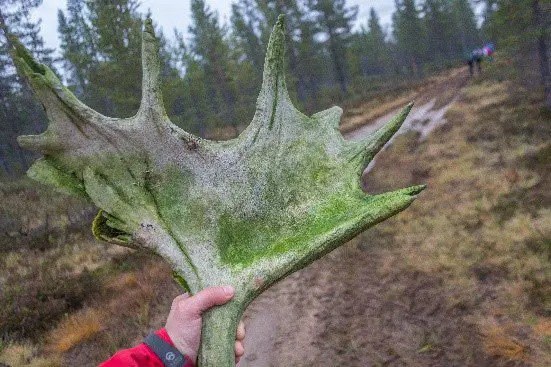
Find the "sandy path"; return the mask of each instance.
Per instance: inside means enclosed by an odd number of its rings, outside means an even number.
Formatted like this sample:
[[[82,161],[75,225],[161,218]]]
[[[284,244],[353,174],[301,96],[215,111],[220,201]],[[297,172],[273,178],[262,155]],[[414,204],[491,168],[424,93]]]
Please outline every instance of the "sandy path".
[[[395,136],[411,131],[416,131],[420,133],[420,138],[423,139],[436,127],[446,122],[444,115],[456,99],[455,98],[439,108],[435,109],[437,99],[435,98],[428,102],[419,106],[414,106],[408,117],[398,132]],[[381,127],[391,119],[393,118],[395,114],[399,113],[400,109],[398,109],[354,131],[345,134],[344,137],[348,140],[360,140],[366,137]],[[389,143],[395,138],[393,137]]]

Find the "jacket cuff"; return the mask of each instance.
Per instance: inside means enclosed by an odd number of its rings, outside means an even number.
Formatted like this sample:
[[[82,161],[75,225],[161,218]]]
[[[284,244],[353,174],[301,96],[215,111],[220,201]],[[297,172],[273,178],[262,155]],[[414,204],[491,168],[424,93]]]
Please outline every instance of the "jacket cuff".
[[[175,345],[166,331],[167,330],[163,327],[154,333],[158,336],[173,347],[175,347]],[[182,353],[187,362],[184,366],[185,367],[195,367],[195,364],[187,354]]]

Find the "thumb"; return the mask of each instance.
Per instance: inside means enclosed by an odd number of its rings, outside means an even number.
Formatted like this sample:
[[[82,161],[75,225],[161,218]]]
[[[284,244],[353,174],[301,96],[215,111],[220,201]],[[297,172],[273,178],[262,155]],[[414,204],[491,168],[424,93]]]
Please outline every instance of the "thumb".
[[[233,297],[234,293],[234,288],[230,286],[218,286],[216,287],[209,287],[199,292],[193,296],[186,300],[188,304],[187,307],[188,311],[197,315],[200,315],[204,312],[215,306],[225,304]]]

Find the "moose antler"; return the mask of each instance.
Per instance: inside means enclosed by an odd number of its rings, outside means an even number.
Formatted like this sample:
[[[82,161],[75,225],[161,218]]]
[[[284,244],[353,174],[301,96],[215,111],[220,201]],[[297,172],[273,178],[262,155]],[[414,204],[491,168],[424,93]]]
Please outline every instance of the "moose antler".
[[[239,137],[225,142],[207,141],[186,132],[170,122],[162,103],[158,47],[151,21],[147,20],[143,34],[143,92],[140,109],[134,117],[122,119],[105,117],[81,103],[47,67],[36,62],[18,40],[12,37],[12,56],[20,73],[26,76],[46,110],[49,121],[48,129],[41,135],[19,137],[22,147],[44,154],[29,170],[29,176],[41,182],[88,199],[101,209],[93,224],[93,232],[99,239],[120,245],[147,249],[160,255],[172,265],[177,280],[192,294],[208,286],[230,284],[236,289],[236,295],[229,304],[214,309],[205,314],[199,366],[233,366],[233,342],[237,323],[248,304],[271,285],[336,248],[369,227],[399,212],[409,206],[424,186],[417,186],[375,196],[367,195],[361,190],[359,177],[369,162],[398,129],[411,109],[411,104],[386,125],[362,142],[345,142],[338,129],[342,109],[335,107],[309,117],[300,113],[290,101],[284,77],[284,21],[281,15],[269,40],[262,87],[253,121]]]

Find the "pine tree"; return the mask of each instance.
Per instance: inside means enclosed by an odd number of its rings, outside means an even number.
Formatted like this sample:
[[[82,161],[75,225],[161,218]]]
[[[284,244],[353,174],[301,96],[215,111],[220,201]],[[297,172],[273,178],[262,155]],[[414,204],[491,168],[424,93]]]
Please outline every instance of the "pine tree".
[[[211,125],[227,120],[234,129],[236,136],[239,131],[235,113],[236,93],[234,89],[234,81],[232,75],[233,66],[230,57],[230,51],[228,43],[224,36],[227,30],[218,23],[217,15],[206,5],[204,0],[192,0],[192,25],[189,29],[191,36],[189,47],[192,58],[191,65],[200,67],[204,73],[206,94],[212,115],[209,118]]]
[[[295,43],[297,52],[297,64],[295,72],[298,74],[297,78],[298,82],[297,91],[300,100],[304,105],[305,110],[312,113],[316,106],[316,100],[325,78],[329,75],[330,63],[323,48],[316,39],[316,23],[305,14],[303,14],[298,29],[299,36],[293,35],[297,39]],[[306,101],[300,99],[301,93],[306,95]]]
[[[482,16],[483,20],[482,27],[482,32],[485,37],[491,37],[491,32],[490,28],[493,22],[493,17],[497,7],[498,0],[477,0],[476,2],[484,5],[484,10]]]
[[[456,29],[455,33],[457,37],[459,49],[456,56],[466,57],[470,52],[480,44],[480,37],[477,22],[476,15],[469,1],[467,0],[453,0],[452,9]]]
[[[246,59],[250,60],[255,67],[256,75],[260,78],[264,62],[264,54],[272,27],[280,13],[285,15],[285,29],[287,42],[286,53],[288,69],[287,82],[292,98],[297,97],[298,101],[306,110],[310,110],[322,82],[321,78],[324,72],[324,57],[323,52],[314,38],[317,32],[314,21],[308,17],[304,7],[296,0],[239,0],[233,6],[232,24],[237,45],[242,51]]]
[[[523,75],[524,81],[529,81],[536,77],[543,88],[545,105],[551,109],[551,69],[549,57],[549,36],[551,29],[551,0],[496,0],[491,9],[491,16],[487,20],[485,27],[487,34],[499,41],[498,47],[502,48],[509,54],[519,67],[523,67]]]
[[[141,39],[142,15],[138,10],[139,4],[138,0],[69,0],[66,13],[60,10],[58,14],[58,29],[61,39],[61,48],[66,70],[70,73],[68,83],[84,101],[104,114],[125,117],[133,115],[138,109],[140,98],[141,66],[134,62],[141,55]]]
[[[90,24],[94,32],[99,61],[92,70],[92,76],[95,81],[93,88],[89,92],[97,93],[103,107],[108,115],[123,116],[131,116],[138,111],[140,98],[141,80],[141,65],[133,60],[140,60],[141,50],[141,38],[142,16],[138,11],[139,4],[137,0],[96,0],[87,2]]]
[[[396,10],[393,16],[393,21],[394,37],[396,41],[396,46],[399,57],[406,65],[412,75],[420,76],[422,69],[422,63],[424,62],[426,51],[426,34],[419,11],[414,0],[395,0]]]
[[[0,132],[0,172],[14,175],[23,173],[28,167],[28,163],[31,156],[20,148],[16,141],[18,135],[38,132],[42,129],[45,122],[45,118],[42,107],[36,102],[25,83],[21,84],[7,51],[11,47],[6,31],[18,36],[36,58],[42,62],[52,67],[52,50],[46,47],[39,33],[40,27],[40,21],[31,20],[31,13],[43,2],[39,0],[0,0]]]
[[[383,74],[389,71],[390,65],[392,61],[390,55],[388,45],[386,41],[386,35],[380,23],[380,20],[378,15],[373,6],[370,10],[370,15],[368,20],[367,37],[367,45],[368,69],[370,74],[379,75]]]
[[[67,81],[70,86],[77,91],[77,95],[85,100],[85,89],[90,82],[91,70],[96,62],[98,62],[98,53],[96,47],[97,42],[92,29],[89,23],[85,17],[86,5],[84,0],[67,0],[67,15],[60,8],[58,11],[58,33],[60,34],[63,65],[68,77]],[[91,104],[92,101],[85,101]]]
[[[479,47],[479,40],[476,17],[473,9],[468,0],[424,0],[422,3],[422,9],[424,14],[423,21],[426,32],[427,40],[427,52],[431,63],[440,66],[444,65],[445,61],[469,57],[471,52],[474,48]]]
[[[422,4],[422,9],[424,13],[423,21],[426,32],[427,48],[428,56],[431,62],[441,65],[445,60],[453,58],[455,51],[455,45],[457,38],[455,34],[456,26],[452,12],[451,0],[424,0]]]
[[[376,43],[380,44],[385,43],[386,35],[383,30],[380,24],[380,19],[375,9],[372,6],[370,9],[370,16],[368,20],[368,28],[370,36],[374,41]]]
[[[357,15],[358,7],[348,7],[345,0],[309,0],[308,7],[314,14],[314,19],[319,27],[319,33],[324,33],[327,37],[327,46],[334,68],[335,76],[343,94],[347,93],[347,73],[345,59],[346,61],[346,50],[350,43],[352,32],[352,27]]]
[[[240,0],[232,5],[232,13],[231,20],[233,37],[235,41],[235,45],[245,57],[254,67],[259,81],[263,70],[265,46],[259,36],[260,29],[264,27],[264,21],[258,12],[254,0]]]

